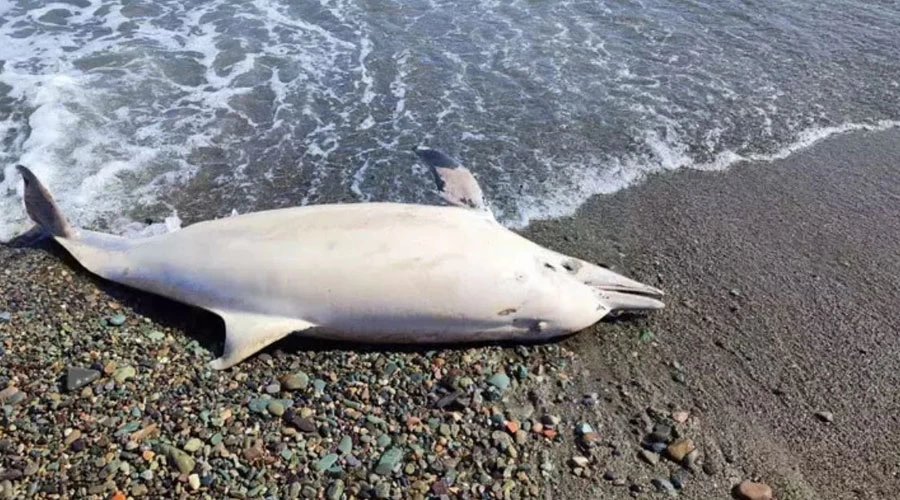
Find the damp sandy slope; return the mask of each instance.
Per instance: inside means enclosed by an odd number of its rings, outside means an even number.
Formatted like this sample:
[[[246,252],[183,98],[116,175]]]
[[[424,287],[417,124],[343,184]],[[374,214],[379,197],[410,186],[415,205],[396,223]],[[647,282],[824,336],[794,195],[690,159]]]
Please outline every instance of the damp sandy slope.
[[[581,256],[615,263],[668,292],[668,310],[650,319],[648,326],[657,336],[658,350],[631,349],[620,335],[591,333],[570,338],[564,345],[579,355],[587,368],[586,391],[638,382],[646,388],[629,390],[653,405],[678,404],[695,413],[702,428],[698,442],[712,474],[700,474],[698,488],[687,487],[685,498],[724,498],[735,481],[756,475],[773,486],[778,499],[895,498],[900,482],[900,434],[896,433],[900,373],[900,131],[854,133],[834,138],[770,164],[742,164],[725,173],[684,172],[656,176],[645,184],[590,203],[572,219],[532,226],[533,237],[567,251],[580,250]],[[683,364],[686,386],[671,383],[672,361]],[[824,423],[814,416],[819,411],[833,412],[834,423]]]

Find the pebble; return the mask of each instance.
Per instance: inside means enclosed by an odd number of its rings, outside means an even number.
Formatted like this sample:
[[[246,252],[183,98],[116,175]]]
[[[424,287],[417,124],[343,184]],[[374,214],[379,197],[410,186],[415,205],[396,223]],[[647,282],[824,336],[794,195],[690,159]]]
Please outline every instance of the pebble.
[[[134,367],[130,366],[124,366],[126,367],[117,368],[113,373],[112,377],[117,383],[121,384],[128,380],[136,375],[136,371]]]
[[[186,443],[183,448],[185,452],[193,453],[199,450],[203,445],[202,440],[195,438],[190,438]]]
[[[681,463],[689,453],[695,450],[695,446],[692,440],[687,438],[684,438],[677,440],[667,447],[667,456],[677,463]]]
[[[748,480],[745,480],[738,485],[736,489],[736,496],[742,500],[773,500],[773,491],[767,484],[763,483],[752,482]]]
[[[20,392],[16,387],[8,387],[0,391],[0,403],[4,403],[6,402],[15,396]]]
[[[278,394],[281,390],[281,384],[277,382],[273,382],[265,387],[265,392],[271,395]]]
[[[667,449],[668,445],[664,442],[651,442],[649,443],[643,443],[644,447],[648,450],[658,454],[662,453]]]
[[[199,475],[195,473],[196,474],[191,474],[188,478],[190,488],[195,491],[199,490],[200,486],[201,486],[200,479]]]
[[[164,452],[172,461],[181,474],[187,475],[191,473],[195,467],[196,463],[192,457],[183,451],[173,446],[166,445],[164,451]]]
[[[387,476],[398,467],[403,457],[403,451],[399,448],[394,447],[385,451],[380,458],[375,469],[375,473],[383,476]]]
[[[668,443],[671,437],[672,431],[672,427],[666,424],[655,424],[653,432],[649,435],[651,442],[664,443]]]
[[[267,410],[273,415],[279,417],[283,416],[285,412],[285,408],[283,403],[277,400],[271,400],[267,406]]]
[[[675,488],[679,490],[683,489],[684,485],[684,477],[681,471],[677,471],[670,476],[670,481]]]
[[[80,430],[74,428],[64,439],[64,445],[69,446],[75,441],[81,438],[82,434]]]
[[[70,448],[73,452],[78,453],[82,452],[87,448],[87,444],[85,440],[80,438],[75,440],[71,443]]]
[[[126,316],[122,314],[117,314],[109,318],[108,323],[113,326],[119,326],[123,325],[126,321]]]
[[[289,391],[304,390],[306,389],[309,383],[309,376],[303,372],[299,372],[286,376],[281,382],[283,388]]]
[[[491,376],[487,381],[487,383],[501,391],[507,389],[510,384],[510,379],[508,375],[504,372],[498,372]]]
[[[347,455],[347,454],[351,453],[352,449],[352,445],[353,445],[351,437],[346,435],[342,437],[342,438],[338,446],[338,450],[339,450],[341,454]]]
[[[0,313],[0,323],[7,323],[11,321],[11,313],[7,311],[3,311],[1,312]]]
[[[589,463],[589,459],[585,457],[581,456],[576,456],[572,458],[572,462],[576,467],[585,468]]]
[[[680,424],[685,423],[688,419],[691,414],[687,411],[676,411],[672,413],[672,418],[675,422]]]
[[[655,465],[659,463],[660,457],[658,454],[642,449],[639,453],[640,457],[646,462],[652,465]]]
[[[828,411],[821,411],[814,414],[820,421],[824,422],[829,423],[833,422],[834,418],[834,416],[832,412]]]
[[[288,422],[302,432],[307,433],[312,433],[316,431],[316,426],[314,421],[310,418],[306,417],[302,418],[296,415],[290,413],[286,414],[286,418],[288,418]]]
[[[694,471],[696,468],[700,455],[699,450],[695,449],[688,453],[685,457],[682,463],[683,466],[688,469]]]
[[[165,334],[159,331],[152,331],[148,334],[148,338],[153,341],[156,342],[163,340],[165,338]]]
[[[340,500],[344,492],[345,486],[343,480],[337,479],[331,484],[327,490],[326,495],[327,500]]]
[[[614,481],[618,478],[617,474],[614,471],[610,470],[606,470],[603,475],[603,479],[609,481]]]
[[[673,484],[667,479],[661,478],[655,478],[650,481],[658,491],[662,493],[666,493],[671,496],[677,495],[677,491]]]
[[[324,456],[315,464],[315,468],[318,472],[322,472],[332,467],[337,461],[339,457],[337,454],[332,453]]]

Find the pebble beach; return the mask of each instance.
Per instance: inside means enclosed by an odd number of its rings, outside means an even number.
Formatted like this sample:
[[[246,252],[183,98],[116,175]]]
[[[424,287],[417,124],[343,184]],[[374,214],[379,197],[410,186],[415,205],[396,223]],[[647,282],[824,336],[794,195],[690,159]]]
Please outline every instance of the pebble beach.
[[[595,197],[573,217],[533,223],[523,233],[541,244],[602,264],[666,291],[667,309],[653,315],[611,318],[571,337],[538,345],[477,345],[418,348],[328,343],[294,336],[228,371],[214,372],[205,366],[221,350],[222,324],[215,316],[158,297],[129,290],[90,276],[54,243],[0,246],[0,498],[609,498],[884,499],[897,495],[900,440],[890,423],[897,410],[898,346],[900,279],[897,164],[900,153],[900,132],[890,130],[841,135],[772,163],[740,164],[725,173],[686,171],[654,175],[643,183],[612,195]]]

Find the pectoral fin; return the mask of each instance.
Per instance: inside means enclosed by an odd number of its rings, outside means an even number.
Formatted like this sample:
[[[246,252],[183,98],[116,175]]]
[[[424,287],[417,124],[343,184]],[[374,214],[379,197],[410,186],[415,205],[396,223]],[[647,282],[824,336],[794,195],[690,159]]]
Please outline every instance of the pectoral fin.
[[[413,150],[419,158],[430,168],[439,193],[448,203],[465,208],[490,212],[489,207],[485,204],[483,193],[479,184],[470,171],[441,151],[426,147],[418,147]]]
[[[295,332],[315,327],[315,324],[299,319],[285,318],[241,312],[230,312],[214,311],[224,319],[226,329],[225,346],[222,356],[208,363],[211,369],[218,370],[223,370],[231,367],[275,342]]]

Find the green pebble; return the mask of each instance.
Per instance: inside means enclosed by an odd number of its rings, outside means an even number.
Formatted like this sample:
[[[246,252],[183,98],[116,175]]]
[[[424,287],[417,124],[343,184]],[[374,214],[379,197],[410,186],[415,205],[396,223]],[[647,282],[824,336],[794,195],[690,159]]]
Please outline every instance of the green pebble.
[[[108,323],[113,326],[119,326],[123,325],[126,321],[126,316],[122,314],[118,314],[109,318]]]
[[[270,401],[267,408],[270,413],[275,416],[280,417],[285,413],[285,408],[283,404],[276,400]]]
[[[338,459],[339,458],[337,454],[332,453],[324,456],[315,464],[315,468],[318,472],[322,472],[328,469],[335,464]]]
[[[350,436],[343,436],[338,446],[338,450],[344,455],[349,454],[352,450],[352,440]]]
[[[378,462],[375,469],[375,473],[384,476],[391,474],[399,465],[403,457],[403,453],[402,449],[394,447],[387,450],[383,453]]]
[[[136,371],[134,367],[130,366],[126,366],[118,368],[114,371],[112,376],[115,381],[120,384],[136,375]]]
[[[440,425],[439,429],[439,433],[443,436],[448,437],[451,435],[451,429],[449,425],[445,423]]]
[[[346,399],[343,399],[343,404],[354,409],[359,410],[361,409],[363,405],[361,403],[354,401]]]
[[[384,433],[379,435],[376,442],[379,447],[384,448],[389,447],[392,443],[392,438],[388,434]]]
[[[386,421],[383,419],[374,415],[368,415],[366,418],[368,422],[378,426],[385,425]]]
[[[340,500],[344,492],[345,486],[343,480],[339,479],[332,483],[327,490],[326,495],[327,500]]]
[[[174,464],[181,474],[186,475],[190,474],[194,469],[196,464],[195,460],[183,451],[176,448],[176,447],[167,445],[164,449],[165,454],[174,462]]]
[[[294,453],[288,448],[283,448],[280,454],[284,460],[289,461],[290,461],[293,456]]]
[[[157,331],[152,331],[148,334],[148,338],[153,341],[160,341],[164,339],[165,338],[165,334],[161,332]]]
[[[216,433],[210,438],[210,442],[213,446],[217,446],[218,444],[222,443],[224,438],[222,434],[220,433]]]
[[[259,413],[266,413],[270,400],[266,398],[258,398],[250,401],[248,405],[251,411]]]
[[[185,452],[193,453],[197,451],[201,448],[203,444],[201,440],[196,438],[191,438],[186,443],[183,448]]]
[[[315,379],[313,382],[313,387],[316,393],[323,393],[326,385],[325,381],[321,379]]]
[[[502,391],[508,387],[510,383],[510,377],[503,372],[498,372],[489,378],[487,382],[491,385]]]

